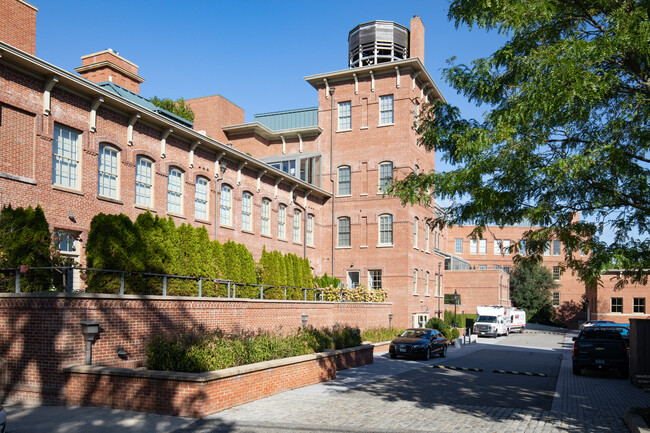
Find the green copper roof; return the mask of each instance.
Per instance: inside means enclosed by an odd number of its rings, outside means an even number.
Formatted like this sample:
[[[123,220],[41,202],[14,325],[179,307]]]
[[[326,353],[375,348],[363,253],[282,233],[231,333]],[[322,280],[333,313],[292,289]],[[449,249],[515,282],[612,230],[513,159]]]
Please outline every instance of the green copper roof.
[[[298,109],[258,114],[254,115],[254,121],[258,122],[270,129],[274,131],[309,127],[318,125],[318,107],[311,107],[309,108]]]

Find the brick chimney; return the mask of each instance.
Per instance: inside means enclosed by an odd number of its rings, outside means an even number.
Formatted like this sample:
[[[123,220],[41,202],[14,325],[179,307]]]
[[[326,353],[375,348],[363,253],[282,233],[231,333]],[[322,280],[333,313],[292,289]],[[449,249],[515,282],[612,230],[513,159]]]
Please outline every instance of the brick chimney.
[[[122,57],[112,49],[108,49],[100,52],[81,57],[83,65],[74,69],[84,78],[96,83],[110,81],[139,95],[139,84],[146,81],[138,75],[138,66]]]
[[[409,43],[410,47],[410,58],[418,57],[423,65],[425,60],[425,28],[423,23],[418,15],[414,15],[410,22],[410,39]]]
[[[29,54],[35,55],[36,35],[36,20],[37,8],[22,0],[0,0],[0,9],[2,17],[0,20],[0,41],[4,42]]]

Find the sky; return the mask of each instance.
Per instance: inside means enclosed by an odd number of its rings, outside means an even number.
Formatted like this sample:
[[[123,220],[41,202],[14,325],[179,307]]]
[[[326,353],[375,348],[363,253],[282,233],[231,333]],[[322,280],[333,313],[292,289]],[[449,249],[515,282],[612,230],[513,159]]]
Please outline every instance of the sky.
[[[139,75],[146,80],[140,87],[140,94],[145,97],[191,98],[219,94],[245,110],[247,123],[256,113],[317,106],[317,92],[304,80],[305,76],[347,69],[348,32],[359,24],[376,20],[393,21],[408,27],[413,16],[419,15],[425,26],[425,66],[449,102],[460,107],[464,114],[479,118],[484,110],[469,104],[440,78],[447,59],[456,56],[459,62],[468,63],[475,58],[487,56],[496,50],[503,39],[495,33],[458,28],[447,19],[448,1],[398,2],[394,0],[314,2],[228,1],[114,0],[108,3],[83,0],[26,0],[39,9],[37,15],[36,56],[70,72],[81,65],[81,56],[112,48],[123,57],[139,66]]]

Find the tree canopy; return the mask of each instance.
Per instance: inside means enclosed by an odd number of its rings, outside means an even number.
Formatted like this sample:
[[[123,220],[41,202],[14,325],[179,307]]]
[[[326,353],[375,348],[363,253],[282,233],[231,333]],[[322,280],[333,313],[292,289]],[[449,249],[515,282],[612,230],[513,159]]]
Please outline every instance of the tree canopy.
[[[150,99],[150,102],[158,107],[162,108],[178,116],[193,123],[195,115],[193,111],[189,105],[185,105],[184,99],[180,98],[175,101],[169,98],[159,98],[156,96]]]
[[[451,63],[442,76],[452,87],[477,105],[487,107],[483,119],[465,119],[458,108],[447,103],[435,102],[422,110],[417,126],[420,146],[443,153],[441,158],[453,167],[450,171],[412,174],[396,183],[391,193],[400,197],[404,203],[429,202],[433,190],[437,198],[452,202],[433,223],[441,227],[452,223],[477,225],[474,235],[481,235],[487,225],[508,225],[529,221],[535,228],[526,234],[528,251],[538,260],[549,239],[560,239],[566,247],[566,265],[575,269],[585,282],[597,282],[604,267],[624,268],[625,281],[647,281],[645,269],[650,268],[650,243],[648,236],[650,217],[650,154],[649,106],[650,94],[650,3],[638,0],[528,0],[455,0],[450,2],[449,17],[456,25],[500,32],[507,41],[490,56],[474,60],[470,65]],[[611,239],[603,234],[612,231]]]
[[[529,321],[541,323],[549,322],[556,315],[552,304],[552,291],[556,289],[558,285],[553,279],[551,272],[541,264],[533,262],[522,262],[513,268],[510,280],[510,295],[513,305],[526,311],[527,315]]]

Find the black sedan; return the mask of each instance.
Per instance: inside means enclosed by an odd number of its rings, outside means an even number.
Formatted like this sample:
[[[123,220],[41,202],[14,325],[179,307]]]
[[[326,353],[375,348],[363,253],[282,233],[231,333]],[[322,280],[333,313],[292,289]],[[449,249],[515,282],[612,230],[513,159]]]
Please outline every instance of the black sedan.
[[[441,357],[445,357],[447,352],[448,345],[448,341],[442,333],[435,329],[423,328],[410,328],[405,331],[390,343],[389,352],[391,358],[397,358],[397,356],[403,356],[415,358],[418,357],[426,360],[430,359],[431,355],[437,354]]]

